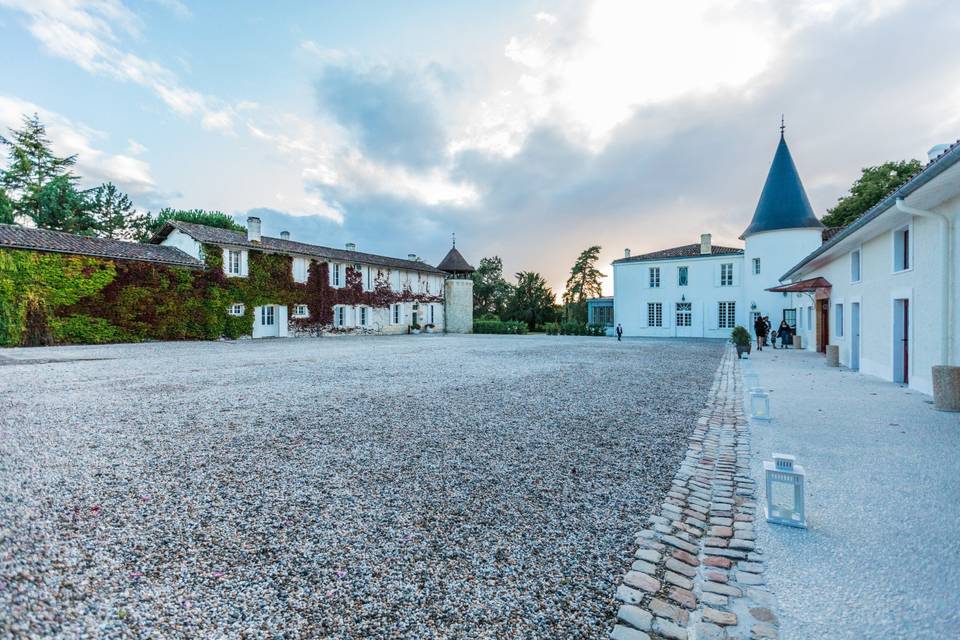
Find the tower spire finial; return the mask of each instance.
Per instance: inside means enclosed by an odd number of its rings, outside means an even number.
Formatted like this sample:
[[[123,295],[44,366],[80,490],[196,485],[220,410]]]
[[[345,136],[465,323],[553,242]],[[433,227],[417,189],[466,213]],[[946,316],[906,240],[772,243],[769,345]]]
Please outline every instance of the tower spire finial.
[[[783,137],[785,128],[785,125],[784,114],[781,114],[781,122],[780,129],[781,137]]]
[[[455,249],[456,243],[456,239],[455,232],[454,232],[450,235],[452,235],[452,245]]]

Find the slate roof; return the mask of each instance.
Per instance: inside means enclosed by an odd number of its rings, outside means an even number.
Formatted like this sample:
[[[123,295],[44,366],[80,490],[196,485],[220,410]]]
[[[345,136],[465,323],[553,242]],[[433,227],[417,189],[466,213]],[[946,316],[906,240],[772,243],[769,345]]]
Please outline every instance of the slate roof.
[[[821,234],[823,244],[829,241],[835,236],[846,228],[846,225],[841,227],[825,227]]]
[[[874,206],[862,214],[856,219],[832,235],[817,249],[808,255],[781,277],[780,281],[786,280],[808,263],[863,227],[893,206],[898,198],[902,199],[907,197],[914,192],[960,161],[960,140],[957,140],[899,187],[891,191]]]
[[[470,273],[475,271],[475,267],[471,266],[454,246],[450,250],[437,267],[439,269],[448,273]]]
[[[740,237],[742,239],[754,233],[783,229],[804,228],[819,228],[823,226],[816,217],[810,204],[793,160],[782,133],[751,223]]]
[[[700,254],[701,244],[696,244],[690,244],[626,258],[622,258],[614,261],[613,264],[620,264],[634,262],[681,258],[693,258],[728,255],[741,255],[744,253],[743,249],[713,245],[710,254]]]
[[[205,264],[175,247],[80,236],[63,232],[4,224],[0,224],[0,248],[31,250],[45,252],[83,255],[103,258],[140,261],[176,266],[195,268],[203,268]]]
[[[349,262],[370,264],[392,268],[413,270],[441,274],[440,270],[424,262],[401,259],[361,252],[338,249],[266,236],[261,236],[261,242],[257,243],[248,241],[246,233],[176,220],[167,222],[149,241],[159,244],[173,229],[177,229],[189,235],[199,242],[292,254]]]

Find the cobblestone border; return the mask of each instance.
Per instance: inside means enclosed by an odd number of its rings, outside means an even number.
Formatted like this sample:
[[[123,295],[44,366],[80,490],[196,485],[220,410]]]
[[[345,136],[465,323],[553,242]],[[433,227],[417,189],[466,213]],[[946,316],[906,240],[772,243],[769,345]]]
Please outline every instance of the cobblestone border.
[[[750,471],[750,421],[745,417],[739,363],[729,347],[720,361],[707,402],[690,437],[687,451],[659,513],[649,517],[649,527],[637,533],[635,560],[614,595],[620,603],[617,622],[609,636],[614,640],[767,640],[780,638],[773,595],[765,588],[763,553],[755,546],[756,486]]]

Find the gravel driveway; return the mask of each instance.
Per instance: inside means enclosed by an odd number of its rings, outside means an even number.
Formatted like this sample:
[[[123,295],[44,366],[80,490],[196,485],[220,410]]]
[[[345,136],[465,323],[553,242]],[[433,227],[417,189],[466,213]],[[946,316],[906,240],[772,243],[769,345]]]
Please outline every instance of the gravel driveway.
[[[5,350],[0,359],[0,637],[416,637],[603,638],[613,625],[615,584],[631,560],[634,534],[667,490],[722,353],[723,344],[711,341],[443,335],[129,345]]]

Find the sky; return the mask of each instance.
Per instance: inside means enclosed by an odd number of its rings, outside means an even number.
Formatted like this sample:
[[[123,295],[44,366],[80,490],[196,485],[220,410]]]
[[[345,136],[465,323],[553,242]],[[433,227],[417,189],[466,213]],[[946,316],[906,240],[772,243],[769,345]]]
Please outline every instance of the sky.
[[[258,214],[268,236],[288,229],[294,239],[335,247],[354,241],[362,251],[440,262],[456,233],[457,247],[475,266],[483,256],[501,256],[507,276],[521,270],[539,271],[559,294],[578,253],[599,244],[603,271],[628,248],[635,254],[699,241],[699,233],[712,232],[714,244],[736,246],[752,215],[785,118],[787,139],[815,211],[822,216],[866,166],[907,158],[924,158],[931,145],[960,139],[960,6],[953,0],[731,0],[670,2],[639,0],[420,2],[359,1],[193,3],[186,0],[0,0],[0,131],[18,125],[25,114],[39,113],[59,154],[78,154],[77,171],[90,186],[111,180],[130,194],[139,209],[155,211],[164,206],[221,210],[242,220]]]

